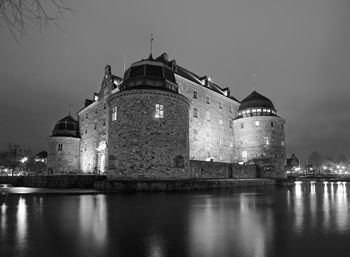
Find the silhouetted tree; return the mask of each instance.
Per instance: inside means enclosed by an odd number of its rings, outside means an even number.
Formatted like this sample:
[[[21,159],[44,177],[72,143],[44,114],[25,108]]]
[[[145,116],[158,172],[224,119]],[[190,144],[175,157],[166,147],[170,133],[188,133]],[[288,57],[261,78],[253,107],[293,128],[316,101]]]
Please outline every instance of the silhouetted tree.
[[[17,33],[23,34],[27,25],[34,24],[40,27],[40,28],[48,23],[53,23],[57,25],[57,20],[63,17],[63,14],[68,11],[73,11],[63,2],[66,2],[62,0],[0,0],[0,27],[6,27],[12,34],[16,38]]]
[[[6,148],[2,150],[0,155],[1,157],[1,162],[3,166],[12,170],[12,177],[14,174],[15,169],[22,165],[21,160],[24,156],[29,156],[31,151],[27,150],[23,150],[19,145],[10,143],[8,144],[7,144]]]
[[[311,164],[315,169],[319,171],[324,161],[324,159],[323,155],[316,151],[312,152],[308,157],[308,161],[310,165]]]

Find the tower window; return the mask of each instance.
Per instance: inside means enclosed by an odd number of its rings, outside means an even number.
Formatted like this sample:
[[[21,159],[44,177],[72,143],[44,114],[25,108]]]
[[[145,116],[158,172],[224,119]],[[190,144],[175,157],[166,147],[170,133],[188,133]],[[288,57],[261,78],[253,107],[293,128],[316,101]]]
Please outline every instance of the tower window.
[[[281,129],[285,128],[284,127],[283,123],[282,125],[281,123]]]
[[[193,109],[193,116],[196,118],[198,118],[198,110],[195,106]]]
[[[281,144],[283,147],[285,144],[285,143],[284,139],[282,139]]]
[[[255,121],[255,126],[258,127],[260,126],[260,122],[259,121]]]
[[[269,138],[268,137],[264,137],[264,141],[265,145],[269,145]]]
[[[207,136],[207,143],[210,143],[211,139],[210,136]]]
[[[241,123],[241,129],[245,128],[244,127],[244,123]]]
[[[229,108],[229,112],[232,113],[232,106],[230,104]]]
[[[103,109],[106,109],[106,104],[105,102]]]
[[[209,96],[206,96],[206,103],[209,104],[210,104],[210,100]]]
[[[234,147],[233,146],[234,142],[233,144],[234,139],[232,138],[230,142],[230,147]]]
[[[95,131],[97,128],[97,123],[95,122],[94,127]]]
[[[222,102],[219,102],[219,108],[222,109],[223,109]]]
[[[271,123],[271,127],[274,127],[274,125],[272,121]]]
[[[112,108],[112,121],[115,121],[117,118],[117,107],[116,106]]]
[[[62,144],[58,144],[58,151],[62,151],[63,147],[63,145]]]
[[[197,91],[193,91],[193,98],[195,99],[199,98],[198,97]]]
[[[229,119],[229,128],[233,128],[233,120],[231,119]],[[242,122],[242,124],[243,124],[243,123]]]
[[[208,110],[206,113],[206,118],[209,122],[210,120],[210,112]]]
[[[196,142],[198,139],[198,133],[197,129],[193,129],[194,139]]]
[[[219,119],[219,125],[222,126],[223,126],[223,120],[221,119]]]
[[[163,106],[164,105],[156,104],[156,111],[155,118],[162,118],[164,117]]]

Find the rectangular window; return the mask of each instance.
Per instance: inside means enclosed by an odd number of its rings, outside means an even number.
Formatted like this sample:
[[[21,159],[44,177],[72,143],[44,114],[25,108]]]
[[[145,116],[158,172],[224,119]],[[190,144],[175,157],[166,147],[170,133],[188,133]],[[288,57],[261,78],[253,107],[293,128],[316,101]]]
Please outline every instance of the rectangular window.
[[[275,126],[274,125],[272,121],[271,123],[271,127]]]
[[[58,144],[58,151],[62,151],[63,145],[62,144]]]
[[[198,133],[197,129],[193,129],[194,139],[196,142],[198,139]]]
[[[223,126],[223,120],[221,119],[219,119],[219,125],[222,126]]]
[[[207,121],[210,121],[210,112],[208,110],[206,113],[206,117]]]
[[[283,123],[282,125],[281,123],[281,129],[285,128],[284,127]]]
[[[210,99],[207,95],[206,97],[206,103],[209,104],[210,104]]]
[[[241,123],[241,129],[245,128],[244,127],[244,123]]]
[[[223,109],[222,102],[219,102],[219,108],[222,109]]]
[[[230,104],[229,108],[229,112],[232,113],[232,106]]]
[[[285,144],[285,143],[284,139],[282,139],[281,144],[283,147]]]
[[[259,121],[255,121],[255,126],[258,127],[259,127],[260,123]]]
[[[97,128],[97,123],[95,122],[94,127],[95,131]]]
[[[118,120],[117,119],[117,107],[116,106],[112,108],[112,121]]]
[[[198,118],[198,110],[195,106],[193,109],[193,117]]]
[[[268,137],[264,137],[264,143],[265,145],[269,145],[269,138]]]
[[[233,128],[233,120],[231,119],[229,119],[229,128]]]
[[[196,99],[198,98],[197,91],[193,91],[193,98]]]
[[[156,111],[155,118],[162,118],[164,117],[163,106],[164,105],[156,104]]]

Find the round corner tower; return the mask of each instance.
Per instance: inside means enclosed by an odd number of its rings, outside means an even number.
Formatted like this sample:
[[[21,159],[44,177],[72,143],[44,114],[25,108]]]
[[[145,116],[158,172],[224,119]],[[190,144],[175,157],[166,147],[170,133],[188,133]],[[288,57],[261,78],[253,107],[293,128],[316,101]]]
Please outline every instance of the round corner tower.
[[[178,86],[175,79],[174,72],[170,66],[151,58],[134,63],[125,73],[123,82],[120,86],[120,91],[112,95],[107,99],[109,108],[108,155],[109,178],[150,178],[154,179],[171,178],[189,178],[189,100],[178,93]]]
[[[48,172],[50,174],[59,174],[71,172],[79,172],[79,151],[80,139],[79,126],[78,122],[71,116],[69,115],[58,121],[51,135],[48,140],[48,162],[47,160]]]
[[[284,130],[285,124],[285,120],[277,115],[277,113],[271,100],[260,94],[254,91],[242,101],[234,121],[234,140],[236,161],[241,162],[254,162],[259,168],[259,177],[282,178],[286,176],[284,169],[286,156],[285,141],[285,134]]]

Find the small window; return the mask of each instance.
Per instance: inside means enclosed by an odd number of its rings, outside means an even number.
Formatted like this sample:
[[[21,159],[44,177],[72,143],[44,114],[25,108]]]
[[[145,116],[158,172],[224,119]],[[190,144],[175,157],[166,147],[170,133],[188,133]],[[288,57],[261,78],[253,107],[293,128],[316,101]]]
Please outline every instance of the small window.
[[[198,110],[195,106],[193,109],[193,117],[198,118]]]
[[[229,112],[232,113],[232,106],[230,104],[229,108]]]
[[[196,99],[198,98],[197,91],[193,91],[193,98]]]
[[[274,127],[274,123],[272,121],[271,123],[271,127]]]
[[[112,121],[118,120],[117,119],[117,107],[116,106],[112,108]]]
[[[210,100],[209,96],[206,96],[206,103],[209,104],[210,104]]]
[[[233,147],[234,143],[233,144],[233,140],[234,142],[233,137],[230,142],[230,147]]]
[[[88,112],[86,115],[86,119],[88,119]]]
[[[63,147],[63,145],[62,144],[58,144],[58,151],[62,151]]]
[[[265,145],[269,145],[269,138],[268,137],[264,137],[264,143]]]
[[[223,120],[221,119],[219,119],[219,125],[222,126],[223,126]]]
[[[207,143],[210,143],[211,139],[210,136],[207,136]]]
[[[103,109],[106,109],[106,104],[105,102]]]
[[[198,133],[197,129],[193,129],[194,139],[196,142],[198,139]]]
[[[222,109],[223,109],[222,102],[219,102],[219,108]]]
[[[85,134],[87,134],[87,127],[85,130]]]
[[[229,128],[233,128],[233,120],[231,119],[229,119]]]
[[[163,118],[164,116],[163,105],[159,104],[156,104],[156,111],[155,118]]]
[[[207,121],[210,121],[210,112],[208,110],[206,113],[206,117]]]
[[[95,131],[97,128],[97,122],[95,122],[94,127]]]
[[[184,157],[180,155],[176,156],[174,159],[174,163],[176,168],[184,168]]]
[[[282,125],[281,123],[281,129],[285,128],[284,127],[283,123]]]
[[[255,126],[258,127],[260,126],[260,122],[259,121],[255,121]]]
[[[245,128],[244,127],[244,123],[241,123],[241,129]]]
[[[106,125],[105,118],[103,121],[103,126],[105,126]]]
[[[281,146],[284,146],[285,144],[285,142],[283,138],[281,141]]]

